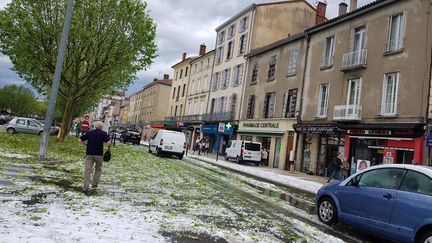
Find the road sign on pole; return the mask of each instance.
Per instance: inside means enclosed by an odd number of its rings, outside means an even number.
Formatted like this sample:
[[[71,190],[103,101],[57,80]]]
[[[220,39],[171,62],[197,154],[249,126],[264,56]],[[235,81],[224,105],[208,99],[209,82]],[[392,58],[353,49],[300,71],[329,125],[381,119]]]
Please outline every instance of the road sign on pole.
[[[66,16],[62,34],[58,53],[56,63],[55,71],[54,75],[53,84],[51,88],[50,100],[49,101],[48,108],[45,120],[44,128],[39,151],[39,157],[46,157],[46,155],[48,144],[48,140],[52,123],[52,120],[56,102],[59,87],[60,83],[60,79],[64,58],[66,48],[68,40],[68,35],[72,16],[74,3],[74,0],[68,0],[67,7]]]
[[[220,133],[224,133],[225,129],[225,123],[219,123],[218,128],[218,132]]]
[[[84,121],[82,122],[81,123],[81,130],[84,130],[82,131],[87,132],[89,129],[90,125],[88,121]]]

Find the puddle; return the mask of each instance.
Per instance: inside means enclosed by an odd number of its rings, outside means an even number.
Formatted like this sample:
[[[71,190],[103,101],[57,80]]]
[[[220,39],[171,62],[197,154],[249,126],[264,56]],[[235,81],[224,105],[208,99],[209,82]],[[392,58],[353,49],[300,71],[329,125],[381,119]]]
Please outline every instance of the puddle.
[[[307,212],[307,213],[311,214],[315,214],[315,207],[313,201],[308,201],[299,197],[301,197],[301,195],[292,194],[288,194],[275,191],[254,185],[246,182],[244,183],[256,189],[262,194],[267,196],[274,197],[287,202],[292,206],[293,206]]]
[[[171,232],[164,231],[160,232],[162,236],[170,238],[169,242],[176,243],[205,243],[209,242],[220,243],[227,243],[229,242],[220,237],[214,236],[204,233],[197,233],[189,231],[177,231]]]

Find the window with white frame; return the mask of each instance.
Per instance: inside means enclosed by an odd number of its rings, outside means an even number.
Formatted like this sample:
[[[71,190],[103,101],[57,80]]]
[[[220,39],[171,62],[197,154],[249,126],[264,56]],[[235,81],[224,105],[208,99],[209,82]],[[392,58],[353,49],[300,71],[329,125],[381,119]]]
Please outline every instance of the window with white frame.
[[[194,91],[195,87],[195,80],[192,80],[190,87],[190,91],[189,94],[194,94],[195,90]]]
[[[317,117],[326,117],[327,115],[328,106],[329,94],[329,84],[327,83],[320,85],[318,101],[318,106],[316,114]]]
[[[230,69],[226,69],[223,71],[222,78],[221,89],[226,89],[228,86],[230,78]]]
[[[214,91],[218,90],[219,86],[220,72],[216,72],[213,76],[212,81],[212,91]]]
[[[240,32],[242,32],[246,30],[248,26],[248,22],[249,18],[250,17],[247,16],[243,17],[240,21],[239,33]]]
[[[218,40],[218,44],[222,44],[224,42],[225,38],[225,30],[220,32],[219,31]]]
[[[276,94],[275,92],[270,92],[272,93],[267,93],[265,97],[264,104],[264,118],[273,118],[274,114],[274,108],[275,104]]]
[[[206,96],[201,96],[200,98],[200,102],[201,106],[199,114],[204,114],[205,112],[205,108],[206,110],[205,106],[206,104],[205,100]]]
[[[244,64],[239,64],[234,67],[233,74],[233,85],[234,87],[240,85],[242,80],[243,74],[243,70]]]
[[[257,83],[258,71],[258,62],[255,62],[253,67],[251,79],[251,85],[252,85]]]
[[[225,112],[226,108],[226,102],[227,104],[226,99],[227,101],[226,97],[220,97],[219,110],[217,111],[221,113],[224,112]]]
[[[203,91],[201,85],[201,80],[202,79],[198,78],[196,87],[196,91],[198,92],[202,92]]]
[[[194,68],[193,73],[197,73],[198,71],[197,67],[199,66],[196,64],[194,64]]]
[[[245,53],[246,52],[247,40],[247,33],[244,34],[240,36],[239,51],[238,55],[241,55]]]
[[[234,48],[234,40],[232,40],[228,42],[227,49],[227,53],[226,60],[230,60],[233,56]]]
[[[383,86],[383,89],[381,107],[381,115],[396,115],[397,113],[397,97],[399,78],[399,73],[390,73],[385,75]]]
[[[205,91],[207,89],[208,77],[209,76],[205,75],[203,85],[203,90]]]
[[[298,93],[298,89],[291,89],[289,90],[284,92],[283,102],[284,100],[283,107],[283,117],[286,118],[295,118],[296,113],[297,97]]]
[[[269,62],[268,75],[268,80],[274,80],[275,76],[275,71],[277,59],[277,57],[275,54],[273,57],[272,55]]]
[[[227,39],[231,39],[234,35],[235,31],[235,24],[232,24],[228,29],[228,34]]]
[[[321,66],[323,68],[332,66],[333,62],[334,48],[334,36],[332,36],[326,38],[324,50],[322,59]]]
[[[290,76],[295,75],[296,73],[298,57],[298,49],[296,48],[294,49],[292,49],[290,53],[290,57],[289,62],[287,75]]]
[[[403,13],[399,13],[401,14],[394,15],[390,17],[389,26],[389,30],[388,39],[385,46],[385,52],[393,52],[401,50],[403,48],[404,24],[404,17]]]

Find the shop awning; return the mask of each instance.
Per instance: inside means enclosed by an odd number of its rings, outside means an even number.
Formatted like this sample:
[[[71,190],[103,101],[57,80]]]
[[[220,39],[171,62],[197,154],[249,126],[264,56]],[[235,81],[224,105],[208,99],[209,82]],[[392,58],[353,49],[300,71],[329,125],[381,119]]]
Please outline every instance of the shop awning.
[[[281,131],[280,132],[274,131],[258,131],[242,130],[238,130],[237,133],[242,134],[258,135],[261,136],[282,136],[286,133]]]

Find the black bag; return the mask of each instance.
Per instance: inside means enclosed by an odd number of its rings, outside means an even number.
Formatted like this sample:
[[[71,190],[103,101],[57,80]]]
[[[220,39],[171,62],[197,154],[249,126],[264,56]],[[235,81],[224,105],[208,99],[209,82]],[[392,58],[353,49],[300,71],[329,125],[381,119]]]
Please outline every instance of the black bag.
[[[111,157],[110,147],[109,149],[108,147],[107,151],[103,154],[103,161],[110,161]]]

